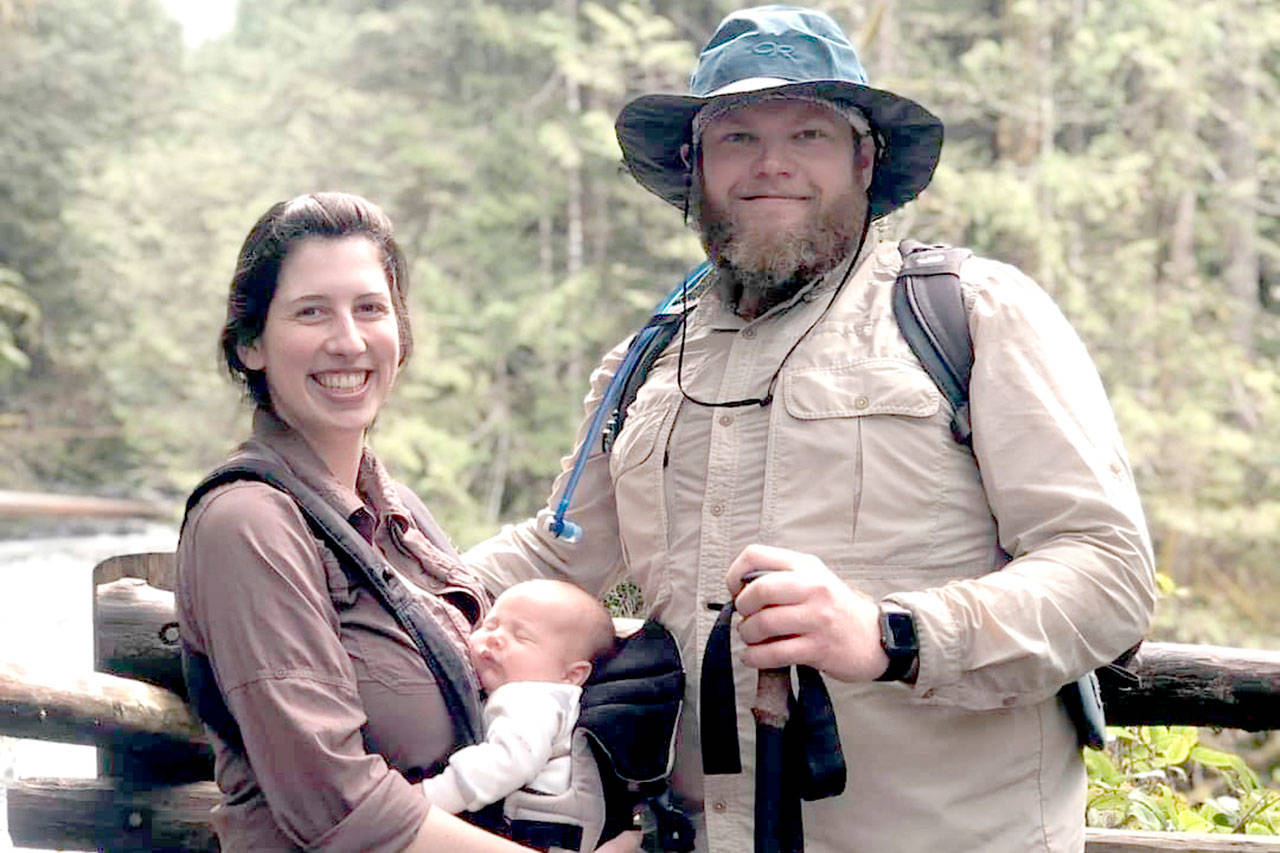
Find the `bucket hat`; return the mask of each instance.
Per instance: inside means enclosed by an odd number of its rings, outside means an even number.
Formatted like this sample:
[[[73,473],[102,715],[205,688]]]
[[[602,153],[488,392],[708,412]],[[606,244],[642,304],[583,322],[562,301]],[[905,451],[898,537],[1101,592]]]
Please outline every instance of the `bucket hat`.
[[[686,203],[689,190],[689,170],[681,155],[682,146],[691,142],[692,119],[704,105],[717,98],[753,93],[815,97],[855,106],[865,114],[877,139],[878,158],[869,192],[871,218],[881,217],[914,198],[929,183],[940,156],[944,129],[938,117],[910,99],[869,86],[864,69],[851,43],[832,18],[822,12],[793,6],[769,5],[740,11],[726,16],[702,51],[690,81],[690,94],[649,94],[634,99],[622,109],[614,126],[626,166],[641,185],[678,208]]]

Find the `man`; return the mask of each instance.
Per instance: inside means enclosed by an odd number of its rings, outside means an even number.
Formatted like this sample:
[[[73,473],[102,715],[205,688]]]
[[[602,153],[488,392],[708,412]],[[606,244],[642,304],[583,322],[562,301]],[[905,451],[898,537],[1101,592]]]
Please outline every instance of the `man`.
[[[680,641],[691,685],[674,785],[699,815],[699,849],[751,850],[754,766],[749,709],[758,668],[807,663],[822,672],[834,705],[849,776],[844,794],[804,805],[805,848],[812,851],[1081,851],[1086,780],[1075,735],[1057,690],[1136,643],[1150,623],[1154,598],[1152,555],[1130,469],[1102,385],[1080,341],[1046,295],[1019,271],[1000,263],[970,257],[960,274],[974,347],[971,448],[953,439],[946,402],[899,332],[889,299],[902,260],[895,244],[876,241],[872,221],[913,198],[929,182],[941,148],[941,124],[908,99],[870,88],[850,43],[829,16],[808,10],[770,5],[728,16],[702,53],[687,96],[645,95],[624,107],[616,124],[626,163],[640,183],[686,213],[700,230],[715,276],[671,345],[654,364],[610,453],[589,456],[570,511],[586,532],[573,544],[551,535],[549,510],[477,547],[467,557],[495,588],[538,574],[566,577],[599,591],[625,576]],[[703,649],[720,606],[734,596],[739,615],[735,679],[743,773],[702,776],[697,704]],[[591,415],[625,347],[605,357],[585,403]],[[768,571],[743,589],[744,574]]]

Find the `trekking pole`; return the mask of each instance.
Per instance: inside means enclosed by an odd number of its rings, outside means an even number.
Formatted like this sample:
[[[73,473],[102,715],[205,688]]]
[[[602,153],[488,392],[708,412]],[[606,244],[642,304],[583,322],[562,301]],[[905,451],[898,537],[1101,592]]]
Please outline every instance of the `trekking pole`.
[[[783,787],[785,753],[783,734],[789,715],[788,701],[791,679],[789,667],[759,670],[756,695],[752,710],[756,726],[756,769],[754,811],[754,853],[783,853],[784,821],[782,811],[785,803]]]

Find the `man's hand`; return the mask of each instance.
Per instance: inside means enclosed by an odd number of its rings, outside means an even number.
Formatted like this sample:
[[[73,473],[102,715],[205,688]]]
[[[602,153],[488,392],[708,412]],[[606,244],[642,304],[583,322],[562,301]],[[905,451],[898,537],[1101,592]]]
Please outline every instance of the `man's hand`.
[[[735,598],[735,608],[743,618],[738,632],[748,647],[742,659],[747,666],[762,669],[805,663],[842,682],[871,681],[883,673],[889,664],[880,642],[879,609],[873,599],[842,582],[816,556],[786,549],[756,544],[746,547],[732,563],[725,578],[729,591]],[[766,572],[743,588],[742,577],[753,572]]]

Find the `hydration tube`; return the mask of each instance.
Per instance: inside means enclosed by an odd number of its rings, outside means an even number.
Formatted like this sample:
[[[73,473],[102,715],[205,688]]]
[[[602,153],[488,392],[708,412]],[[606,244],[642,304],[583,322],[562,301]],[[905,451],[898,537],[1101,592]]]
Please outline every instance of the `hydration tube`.
[[[650,318],[635,336],[593,415],[586,434],[580,446],[564,491],[549,526],[553,535],[571,544],[580,541],[583,531],[580,525],[565,517],[588,458],[601,436],[605,421],[616,408],[623,389],[651,340],[671,321],[673,316],[681,313],[679,306],[686,301],[689,290],[696,291],[713,267],[711,261],[704,261],[689,274],[656,308]]]

